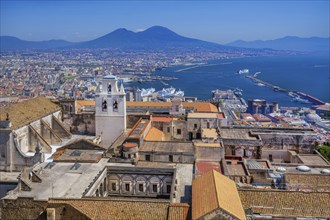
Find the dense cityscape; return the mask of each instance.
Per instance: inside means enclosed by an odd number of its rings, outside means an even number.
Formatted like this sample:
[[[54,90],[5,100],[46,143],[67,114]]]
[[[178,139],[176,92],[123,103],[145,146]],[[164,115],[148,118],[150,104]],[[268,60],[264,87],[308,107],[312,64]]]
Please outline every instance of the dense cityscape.
[[[1,34],[0,83],[0,219],[148,219],[186,220],[191,219],[330,219],[330,101],[307,92],[286,87],[276,82],[260,77],[260,66],[252,70],[244,67],[233,72],[221,68],[237,60],[247,67],[250,58],[260,59],[264,57],[300,59],[307,54],[318,58],[318,53],[328,50],[329,39],[304,38],[301,44],[301,39],[289,37],[280,39],[277,46],[266,46],[276,41],[258,41],[248,46],[248,42],[241,41],[225,45],[184,37],[164,27],[154,26],[145,30],[133,32],[121,28],[91,41],[71,42],[58,40],[44,41],[27,41]],[[208,98],[201,99],[180,88],[173,87],[173,82],[189,85],[195,93],[201,88],[181,79],[179,74],[192,74],[189,70],[218,65],[217,70],[208,74],[218,74],[219,83],[216,89],[207,86]],[[280,100],[267,100],[261,92],[258,97],[246,98],[245,94],[250,92],[236,86],[223,89],[224,77],[251,84],[256,88],[267,88],[270,96],[280,94],[291,101],[289,106],[284,106]],[[330,67],[320,59],[311,66],[321,73]],[[206,69],[201,69],[199,78],[206,78]]]

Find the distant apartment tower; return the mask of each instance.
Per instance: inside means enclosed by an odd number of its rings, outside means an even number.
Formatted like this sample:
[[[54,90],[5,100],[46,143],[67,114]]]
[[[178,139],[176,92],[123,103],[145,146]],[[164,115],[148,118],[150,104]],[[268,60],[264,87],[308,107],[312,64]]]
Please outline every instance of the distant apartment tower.
[[[126,128],[126,96],[123,85],[122,83],[119,90],[118,88],[117,81],[117,77],[112,75],[107,75],[102,80],[102,87],[95,97],[96,101],[96,112],[95,116],[96,130],[96,135],[101,137],[101,145],[107,149],[114,141]]]

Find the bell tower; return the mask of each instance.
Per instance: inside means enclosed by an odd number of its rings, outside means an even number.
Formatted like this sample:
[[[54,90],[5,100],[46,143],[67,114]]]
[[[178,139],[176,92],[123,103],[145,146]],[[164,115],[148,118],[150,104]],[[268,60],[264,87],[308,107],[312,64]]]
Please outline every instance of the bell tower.
[[[99,91],[95,96],[96,106],[95,122],[96,128],[96,135],[101,137],[101,146],[108,148],[115,140],[126,128],[126,96],[123,85],[122,83],[118,90],[117,77],[110,74],[102,78],[102,85]]]

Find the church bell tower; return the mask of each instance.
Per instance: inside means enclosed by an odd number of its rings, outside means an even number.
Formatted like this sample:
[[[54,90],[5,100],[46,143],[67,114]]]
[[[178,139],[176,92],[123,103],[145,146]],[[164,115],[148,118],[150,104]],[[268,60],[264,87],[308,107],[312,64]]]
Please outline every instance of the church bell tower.
[[[126,96],[123,85],[122,83],[119,90],[118,88],[117,81],[117,77],[112,75],[108,75],[102,78],[102,86],[99,91],[95,96],[96,106],[95,122],[96,128],[96,135],[101,137],[101,146],[108,148],[115,140],[126,128]]]

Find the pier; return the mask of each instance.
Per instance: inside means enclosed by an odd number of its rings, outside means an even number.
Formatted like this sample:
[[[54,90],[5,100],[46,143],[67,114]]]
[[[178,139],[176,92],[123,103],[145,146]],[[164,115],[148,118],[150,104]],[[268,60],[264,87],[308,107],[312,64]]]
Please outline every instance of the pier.
[[[260,83],[265,85],[266,86],[271,88],[275,91],[283,92],[285,93],[289,93],[289,91],[285,89],[280,87],[264,81],[257,78],[255,77],[257,76],[246,76],[246,78],[248,78],[255,82],[256,83]]]
[[[257,75],[255,74],[252,76],[246,76],[246,78],[248,78],[252,80],[253,82],[257,83],[261,83],[268,87],[272,88],[275,91],[283,92],[290,96],[291,97],[298,97],[304,99],[308,101],[314,105],[324,105],[325,103],[317,98],[305,93],[297,91],[290,91],[286,89],[280,87],[256,78]]]

